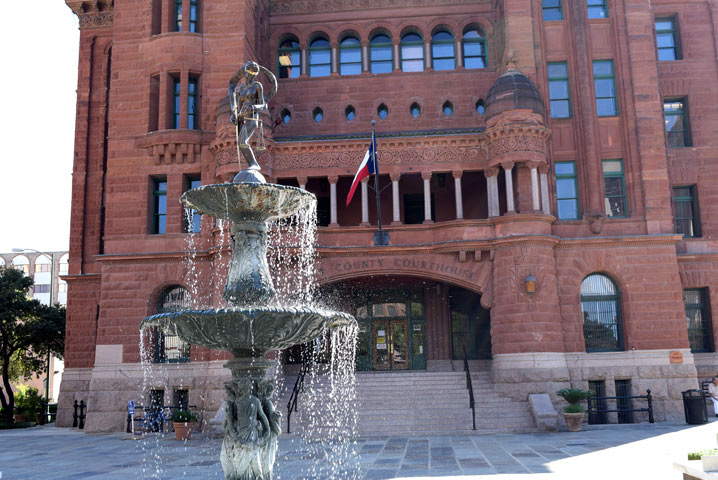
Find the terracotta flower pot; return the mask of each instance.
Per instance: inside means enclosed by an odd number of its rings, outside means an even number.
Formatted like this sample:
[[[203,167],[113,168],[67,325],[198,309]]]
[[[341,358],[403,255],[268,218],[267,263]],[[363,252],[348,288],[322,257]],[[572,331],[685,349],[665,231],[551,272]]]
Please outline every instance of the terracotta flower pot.
[[[569,413],[563,412],[564,417],[567,425],[568,432],[576,432],[581,431],[584,415],[584,413]]]
[[[194,422],[174,422],[174,427],[176,440],[180,440],[185,441],[190,439],[192,430],[194,426]]]

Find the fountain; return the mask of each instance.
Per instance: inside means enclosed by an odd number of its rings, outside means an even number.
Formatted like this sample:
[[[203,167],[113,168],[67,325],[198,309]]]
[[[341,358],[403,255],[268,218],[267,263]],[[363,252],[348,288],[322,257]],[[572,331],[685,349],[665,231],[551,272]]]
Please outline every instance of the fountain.
[[[223,295],[230,308],[199,310],[188,310],[154,315],[143,319],[140,328],[155,327],[177,335],[188,343],[231,352],[236,357],[224,365],[231,371],[231,379],[226,385],[224,436],[220,457],[226,480],[268,480],[272,478],[281,414],[275,410],[271,400],[274,384],[267,374],[276,363],[265,358],[266,353],[305,343],[320,337],[329,329],[356,325],[356,320],[349,314],[310,307],[278,307],[277,296],[267,262],[267,222],[292,216],[313,206],[316,200],[314,195],[302,189],[266,183],[249,142],[256,129],[261,129],[260,111],[267,109],[267,101],[276,93],[277,85],[275,75],[254,62],[246,62],[230,80],[229,88],[232,110],[231,120],[236,126],[238,157],[247,160],[248,168],[239,172],[232,183],[204,186],[185,192],[180,201],[186,207],[232,223],[232,254],[227,281]],[[263,87],[257,78],[262,70],[273,83],[273,90],[265,97]]]

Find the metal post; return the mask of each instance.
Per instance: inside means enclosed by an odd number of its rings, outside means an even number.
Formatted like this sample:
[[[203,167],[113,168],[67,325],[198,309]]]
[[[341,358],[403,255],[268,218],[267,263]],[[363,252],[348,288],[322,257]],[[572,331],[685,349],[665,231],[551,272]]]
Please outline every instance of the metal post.
[[[649,419],[649,423],[655,423],[654,418],[653,412],[652,399],[651,390],[647,388],[647,399],[648,407]]]
[[[74,428],[78,427],[78,401],[76,400],[74,401],[73,410],[73,422],[72,427]]]
[[[83,399],[82,401],[81,399],[80,406],[79,424],[78,428],[80,429],[84,429],[84,424],[86,415],[85,414],[86,404]]]
[[[389,241],[388,234],[383,231],[382,226],[381,206],[380,199],[379,179],[378,178],[379,172],[378,172],[377,149],[375,129],[376,120],[372,120],[372,160],[374,165],[375,187],[377,208],[378,230],[374,236],[374,242],[376,246],[388,245]]]

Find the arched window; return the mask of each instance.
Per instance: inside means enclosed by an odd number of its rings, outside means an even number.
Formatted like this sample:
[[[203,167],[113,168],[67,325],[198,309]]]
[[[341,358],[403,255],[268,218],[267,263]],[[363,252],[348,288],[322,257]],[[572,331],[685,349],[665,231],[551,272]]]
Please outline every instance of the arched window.
[[[331,72],[331,52],[329,40],[322,36],[321,36],[311,41],[309,48],[309,77],[320,77],[329,76]]]
[[[289,38],[280,43],[278,51],[278,64],[279,78],[298,78],[301,70],[301,53],[298,41],[294,38]]]
[[[11,262],[11,267],[17,270],[21,271],[27,275],[29,274],[30,263],[28,258],[24,255],[18,255],[13,258]]]
[[[356,75],[361,74],[362,62],[361,45],[359,39],[353,36],[348,36],[340,42],[339,54],[340,60],[339,71],[340,75]]]
[[[420,116],[421,112],[421,108],[419,104],[415,102],[411,104],[410,108],[410,112],[412,116],[412,117],[417,118]]]
[[[424,44],[421,36],[416,33],[406,33],[401,40],[401,59],[402,71],[407,72],[416,72],[424,70]]]
[[[155,339],[155,363],[184,363],[190,361],[190,345],[182,340],[176,335],[165,334],[156,330]],[[192,308],[192,302],[188,290],[181,286],[171,286],[164,290],[158,301],[157,308],[157,313],[164,313],[175,312]]]
[[[3,259],[5,258],[0,257],[0,267],[4,267],[6,264],[5,260]]]
[[[432,64],[434,70],[451,70],[455,69],[455,53],[454,36],[448,31],[442,30],[435,33],[432,37]]]
[[[463,49],[464,65],[466,69],[475,69],[486,68],[487,64],[485,38],[479,29],[472,27],[464,32],[463,39]]]
[[[345,112],[345,116],[348,121],[352,121],[354,120],[356,116],[356,112],[355,108],[351,105],[350,105],[346,107]]]
[[[391,38],[385,34],[378,34],[373,36],[370,42],[370,70],[372,74],[376,74],[391,73],[393,69],[393,48]]]
[[[617,286],[611,278],[602,274],[594,273],[587,276],[580,285],[581,305],[586,352],[616,351],[623,349],[621,313],[620,304],[620,294]]]

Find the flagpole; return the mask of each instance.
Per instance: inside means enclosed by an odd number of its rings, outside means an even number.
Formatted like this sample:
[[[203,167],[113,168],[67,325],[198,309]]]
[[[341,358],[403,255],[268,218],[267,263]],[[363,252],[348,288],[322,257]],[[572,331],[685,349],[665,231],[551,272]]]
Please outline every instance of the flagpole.
[[[372,159],[374,168],[375,188],[377,208],[378,230],[374,236],[374,242],[376,246],[384,245],[388,245],[388,235],[383,231],[382,226],[381,203],[380,199],[379,176],[377,156],[377,151],[375,127],[376,122],[372,119]]]

